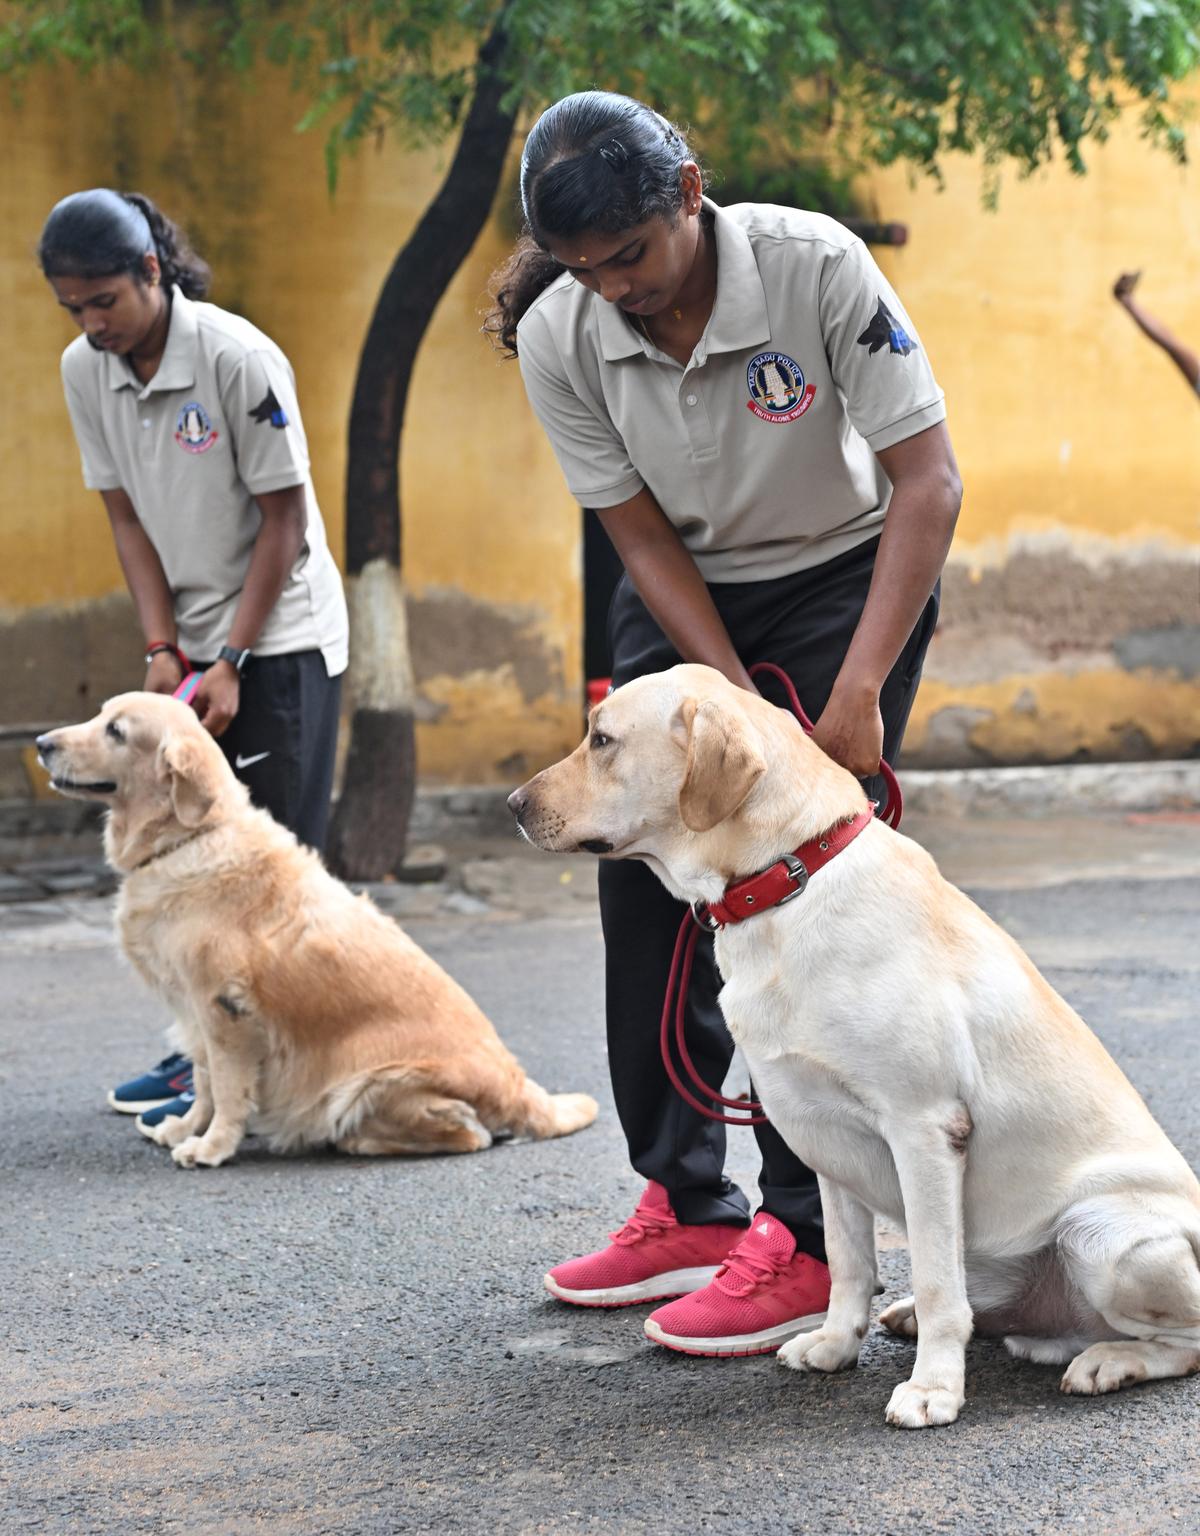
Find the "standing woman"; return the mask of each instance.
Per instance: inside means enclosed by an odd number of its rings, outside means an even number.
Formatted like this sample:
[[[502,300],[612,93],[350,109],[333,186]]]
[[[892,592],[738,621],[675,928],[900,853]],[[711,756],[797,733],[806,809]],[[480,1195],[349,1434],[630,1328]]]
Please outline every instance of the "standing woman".
[[[750,690],[749,664],[770,660],[787,670],[816,725],[815,740],[835,759],[867,781],[898,751],[937,614],[937,585],[962,499],[941,393],[904,309],[861,242],[831,218],[767,204],[720,208],[704,196],[702,173],[679,131],[642,102],[592,90],[562,99],[540,118],[526,141],[520,184],[528,231],[500,275],[490,329],[519,360],[526,391],[579,503],[595,510],[626,567],[609,612],[615,686],[684,661],[706,663]],[[725,1128],[698,1115],[674,1094],[658,1055],[658,1019],[682,908],[642,863],[612,861],[600,864],[609,1054],[614,1096],[633,1166],[648,1182],[637,1209],[602,1250],[551,1269],[544,1282],[552,1294],[572,1304],[616,1306],[679,1296],[646,1319],[646,1335],[669,1347],[708,1356],[769,1351],[823,1318],[829,1290],[817,1180],[769,1126],[760,1127],[762,1213],[751,1220],[747,1197],[724,1176]],[[719,1011],[711,939],[701,938],[689,1005],[689,1049],[705,1081],[721,1083],[733,1051]]]
[[[62,377],[86,484],[102,496],[145,641],[145,690],[170,694],[191,669],[203,673],[192,702],[254,801],[318,851],[324,842],[332,783],[342,673],[348,662],[348,624],[344,596],[315,496],[291,366],[279,347],[247,321],[202,300],[211,276],[177,227],[144,196],[97,188],[67,197],[53,208],[39,240],[39,263],[58,301],[84,332],[62,354]],[[177,1055],[109,1094],[110,1104],[127,1113],[180,1113],[186,1104],[175,1096],[190,1087],[190,1064]]]

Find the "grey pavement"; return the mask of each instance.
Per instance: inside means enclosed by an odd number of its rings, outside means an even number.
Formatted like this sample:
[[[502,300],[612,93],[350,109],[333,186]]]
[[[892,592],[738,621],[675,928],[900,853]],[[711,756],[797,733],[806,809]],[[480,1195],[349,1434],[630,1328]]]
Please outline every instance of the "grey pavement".
[[[184,1172],[103,1104],[102,1088],[156,1056],[163,1015],[111,946],[108,900],[65,893],[0,907],[0,1174],[4,1190],[0,1258],[5,1370],[0,1386],[0,1531],[101,1532],[163,1528],[197,1533],[586,1532],[1024,1533],[1200,1531],[1195,1439],[1200,1380],[1159,1384],[1093,1401],[1060,1398],[1056,1370],[1015,1363],[991,1342],[970,1347],[967,1406],[957,1426],[917,1434],[887,1429],[883,1406],[912,1361],[909,1346],[873,1331],[858,1370],[831,1379],[794,1376],[769,1357],[720,1363],[670,1355],[641,1339],[642,1309],[579,1312],[550,1301],[539,1284],[548,1265],[599,1243],[637,1199],[608,1095],[593,861],[544,857],[504,839],[446,843],[446,880],[379,890],[413,935],[473,992],[533,1075],[550,1088],[589,1089],[602,1101],[600,1122],[575,1137],[457,1159],[401,1160],[269,1156],[254,1141],[224,1170]],[[906,825],[1027,949],[1109,1046],[1193,1165],[1199,1164],[1200,814],[1181,810],[1027,820],[912,817]],[[886,1303],[906,1289],[907,1254],[893,1234],[880,1233]],[[755,1165],[748,1132],[732,1133],[730,1172],[752,1185]]]

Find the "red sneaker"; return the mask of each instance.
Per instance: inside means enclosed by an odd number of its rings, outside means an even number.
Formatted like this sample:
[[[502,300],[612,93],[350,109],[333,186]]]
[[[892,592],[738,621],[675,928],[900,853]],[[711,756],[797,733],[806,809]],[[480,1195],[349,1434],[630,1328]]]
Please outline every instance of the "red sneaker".
[[[684,1353],[707,1356],[742,1356],[774,1351],[793,1336],[818,1326],[825,1318],[831,1282],[827,1265],[796,1250],[795,1238],[783,1224],[768,1213],[759,1213],[740,1243],[728,1255],[712,1283],[653,1312],[644,1323],[645,1334],[654,1342]]]
[[[558,1265],[544,1276],[544,1286],[556,1298],[579,1306],[620,1307],[682,1295],[708,1285],[733,1246],[744,1236],[746,1228],[729,1225],[687,1225],[677,1222],[666,1189],[651,1180],[633,1216],[612,1235],[609,1248]]]

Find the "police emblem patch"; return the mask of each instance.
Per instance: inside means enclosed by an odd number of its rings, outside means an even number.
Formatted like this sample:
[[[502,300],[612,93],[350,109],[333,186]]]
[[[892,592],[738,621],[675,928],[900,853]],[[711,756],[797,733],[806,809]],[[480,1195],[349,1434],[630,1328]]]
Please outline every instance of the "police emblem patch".
[[[751,396],[746,405],[761,420],[779,424],[790,422],[802,416],[811,405],[816,392],[816,386],[808,383],[799,364],[788,355],[774,352],[762,352],[752,358],[747,368],[747,384]]]
[[[195,454],[207,451],[219,436],[203,406],[194,400],[185,404],[180,410],[174,437],[179,446],[187,452]]]

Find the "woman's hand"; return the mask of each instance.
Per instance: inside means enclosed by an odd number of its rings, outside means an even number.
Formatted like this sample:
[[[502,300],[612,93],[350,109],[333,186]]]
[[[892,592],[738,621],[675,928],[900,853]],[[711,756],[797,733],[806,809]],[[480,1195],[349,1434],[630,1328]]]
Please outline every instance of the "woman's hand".
[[[1140,271],[1121,273],[1113,286],[1113,295],[1119,302],[1124,303],[1131,297],[1141,275]]]
[[[221,736],[237,714],[240,701],[240,680],[236,669],[225,661],[218,661],[202,675],[192,702],[202,724],[216,739]]]
[[[144,691],[163,694],[173,694],[183,680],[183,671],[180,663],[171,651],[159,651],[154,654],[149,662],[143,687]]]
[[[866,692],[853,699],[836,689],[815,724],[812,738],[831,758],[860,779],[869,778],[878,772],[883,746],[883,725],[877,692]]]

